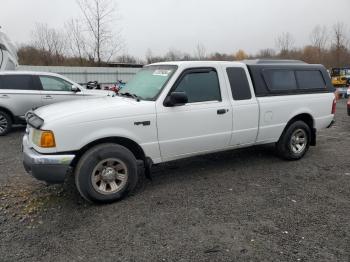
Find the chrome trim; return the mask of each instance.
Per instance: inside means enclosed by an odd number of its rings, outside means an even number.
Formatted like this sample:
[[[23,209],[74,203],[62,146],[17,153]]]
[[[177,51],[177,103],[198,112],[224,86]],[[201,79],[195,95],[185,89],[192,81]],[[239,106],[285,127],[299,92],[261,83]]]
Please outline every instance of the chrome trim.
[[[38,164],[61,165],[70,165],[73,160],[75,157],[75,155],[57,155],[59,154],[51,155],[47,155],[41,154],[37,152],[33,149],[29,147],[28,139],[28,135],[23,136],[23,152],[26,157],[30,160],[31,164],[35,164],[34,165]]]

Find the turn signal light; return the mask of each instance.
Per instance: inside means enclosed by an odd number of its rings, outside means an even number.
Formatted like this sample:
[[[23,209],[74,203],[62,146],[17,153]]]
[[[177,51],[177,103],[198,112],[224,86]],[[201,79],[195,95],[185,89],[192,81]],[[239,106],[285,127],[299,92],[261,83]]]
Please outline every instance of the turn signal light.
[[[33,132],[32,140],[34,144],[40,147],[45,148],[51,148],[56,147],[55,139],[54,134],[52,131],[34,129]]]
[[[41,135],[40,146],[40,147],[47,148],[51,148],[56,146],[55,141],[54,135],[52,131],[43,131]]]

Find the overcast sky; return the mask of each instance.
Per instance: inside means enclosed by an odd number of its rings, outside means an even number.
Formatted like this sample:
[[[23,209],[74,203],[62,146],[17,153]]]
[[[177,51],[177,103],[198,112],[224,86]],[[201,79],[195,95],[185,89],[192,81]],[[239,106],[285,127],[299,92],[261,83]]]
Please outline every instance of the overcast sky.
[[[290,32],[294,37],[297,45],[301,46],[308,43],[311,30],[318,24],[330,27],[338,21],[344,22],[350,31],[350,0],[219,0],[116,0],[120,19],[115,26],[122,28],[122,35],[124,39],[127,53],[143,58],[146,52],[150,48],[154,54],[163,54],[171,48],[190,53],[194,52],[195,46],[199,43],[204,45],[208,53],[216,51],[231,53],[243,48],[246,52],[254,53],[261,49],[268,48],[275,48],[275,39],[281,32]],[[29,42],[35,23],[46,23],[51,27],[61,28],[65,22],[73,17],[79,18],[81,14],[75,0],[0,0],[0,25],[5,33],[16,43]]]

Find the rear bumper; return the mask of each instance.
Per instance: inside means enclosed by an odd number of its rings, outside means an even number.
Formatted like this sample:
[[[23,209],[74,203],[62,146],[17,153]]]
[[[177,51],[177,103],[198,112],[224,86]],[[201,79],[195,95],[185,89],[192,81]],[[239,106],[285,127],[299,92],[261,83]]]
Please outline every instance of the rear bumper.
[[[31,175],[37,179],[52,184],[63,183],[65,179],[66,175],[70,169],[70,165],[74,159],[75,155],[47,155],[41,154],[37,152],[33,149],[29,147],[27,134],[23,138],[23,142],[22,146],[23,150],[23,164],[25,169],[27,173]]]

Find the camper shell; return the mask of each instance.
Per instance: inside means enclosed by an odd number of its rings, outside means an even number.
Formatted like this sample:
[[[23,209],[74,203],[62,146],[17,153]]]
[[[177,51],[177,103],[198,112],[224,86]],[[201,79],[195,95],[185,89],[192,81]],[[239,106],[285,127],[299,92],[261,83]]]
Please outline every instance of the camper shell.
[[[313,64],[308,64],[302,61],[296,60],[262,60],[246,60],[243,62],[247,65],[253,84],[256,97],[283,95],[289,95],[313,93],[320,93],[335,92],[335,88],[333,86],[326,69],[323,65]],[[278,88],[276,89],[272,87],[272,78],[271,73],[278,71],[283,78],[284,83],[283,88]],[[279,86],[281,86],[281,81],[279,81]],[[276,79],[277,81],[282,79]]]

